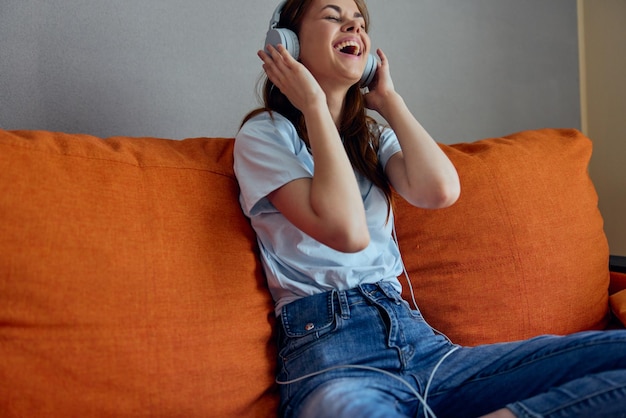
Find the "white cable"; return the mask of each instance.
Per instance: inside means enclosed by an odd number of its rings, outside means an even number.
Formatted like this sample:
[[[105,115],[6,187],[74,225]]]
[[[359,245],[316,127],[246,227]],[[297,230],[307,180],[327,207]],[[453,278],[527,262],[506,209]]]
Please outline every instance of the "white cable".
[[[399,244],[395,227],[395,223],[394,222],[392,231],[393,235],[392,235],[398,249],[400,256],[400,260],[403,272],[408,284],[412,302],[413,302],[413,309],[420,311],[416,300],[413,286],[401,254]],[[436,333],[444,337],[449,343],[453,344],[449,337],[445,334],[437,329],[428,324],[429,327]]]
[[[372,371],[381,373],[398,381],[409,388],[410,391],[423,406],[425,411],[425,417],[436,418],[436,416],[425,400],[408,382],[400,377],[395,375],[392,373],[385,370],[374,367],[362,365],[339,365],[308,374],[292,380],[286,381],[280,381],[276,378],[276,383],[280,385],[285,385],[299,382],[303,380],[335,370],[340,369],[358,369]],[[439,363],[433,372],[434,373],[439,365]]]
[[[400,258],[401,263],[404,275],[407,280],[411,297],[413,303],[413,307],[415,310],[419,310],[416,300],[411,280],[408,273],[401,254],[395,226],[395,221],[392,227],[393,238],[396,244]]]
[[[393,238],[400,254],[400,259],[404,275],[408,284],[411,297],[414,307],[414,309],[419,310],[416,300],[412,283],[407,270],[400,251],[395,225],[394,221],[392,230],[393,234]],[[438,369],[446,358],[461,347],[455,346],[454,348],[443,356],[436,365],[429,377],[424,393],[423,404],[427,406],[427,400],[430,387],[435,374]],[[451,340],[445,334],[431,326],[431,329],[448,340],[451,344]],[[425,416],[428,418],[427,412],[425,409]],[[432,418],[435,418],[434,413]],[[429,407],[430,412],[432,412]]]
[[[424,393],[424,403],[428,402],[427,401],[429,389],[435,374],[438,369],[447,357],[449,356],[460,348],[459,346],[456,346],[442,357],[436,365],[431,374],[429,377]]]
[[[385,370],[374,367],[362,365],[341,365],[335,366],[305,375],[289,381],[281,381],[276,378],[276,383],[280,385],[286,385],[295,383],[338,369],[358,369],[372,371],[381,373],[398,381],[405,385],[416,398],[424,406],[424,414],[425,418],[437,418],[435,414],[427,403],[428,393],[436,372],[445,360],[449,356],[461,347],[455,346],[441,358],[435,366],[429,377],[424,393],[424,398],[404,379]],[[419,310],[415,296],[413,286],[400,253],[400,260],[405,277],[407,280],[412,301],[415,309]],[[392,230],[394,239],[399,251],[399,245],[394,221]],[[450,341],[446,335],[431,327],[435,331]]]

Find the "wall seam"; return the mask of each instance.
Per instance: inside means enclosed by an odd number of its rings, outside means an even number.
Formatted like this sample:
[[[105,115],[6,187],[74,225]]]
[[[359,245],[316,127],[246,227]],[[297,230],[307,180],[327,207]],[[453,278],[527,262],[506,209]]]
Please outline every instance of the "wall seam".
[[[584,0],[577,0],[578,30],[579,69],[580,108],[581,116],[581,130],[585,135],[589,136],[588,117],[587,82],[586,48],[585,35],[585,23]]]

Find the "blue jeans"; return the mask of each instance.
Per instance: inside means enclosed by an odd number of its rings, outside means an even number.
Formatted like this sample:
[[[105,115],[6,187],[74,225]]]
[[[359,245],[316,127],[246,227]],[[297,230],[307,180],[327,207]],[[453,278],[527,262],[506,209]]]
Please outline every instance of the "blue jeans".
[[[626,330],[587,332],[566,336],[543,336],[524,341],[469,347],[458,347],[429,326],[418,311],[412,309],[390,285],[379,283],[345,291],[333,291],[300,299],[284,307],[278,322],[279,353],[277,378],[281,391],[281,414],[286,417],[439,417],[475,417],[506,407],[519,417],[626,417]]]

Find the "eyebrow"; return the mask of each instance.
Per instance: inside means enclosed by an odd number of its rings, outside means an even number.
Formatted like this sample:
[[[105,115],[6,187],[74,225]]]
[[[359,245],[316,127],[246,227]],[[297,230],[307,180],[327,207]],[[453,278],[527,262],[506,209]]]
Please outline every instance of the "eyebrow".
[[[331,4],[323,7],[321,10],[322,11],[329,8],[332,9],[341,14],[342,10],[342,8],[336,5]],[[364,18],[362,14],[359,12],[355,12],[354,17],[357,18]]]

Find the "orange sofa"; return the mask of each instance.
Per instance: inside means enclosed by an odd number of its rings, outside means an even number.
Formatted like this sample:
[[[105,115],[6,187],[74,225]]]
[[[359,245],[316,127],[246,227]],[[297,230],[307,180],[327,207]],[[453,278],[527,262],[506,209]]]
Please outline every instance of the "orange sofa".
[[[239,207],[237,183],[232,170],[233,138],[198,138],[183,140],[119,137],[102,139],[91,136],[37,131],[0,131],[0,417],[275,417],[278,395],[274,381],[273,307],[258,260],[254,233]],[[453,207],[436,211],[418,210],[396,199],[398,239],[418,304],[431,324],[459,343],[471,345],[531,337],[543,333],[562,334],[617,325],[615,314],[624,317],[626,276],[609,271],[609,252],[594,188],[586,171],[593,144],[577,130],[539,130],[522,132],[506,137],[442,146],[460,171],[462,197]],[[406,298],[411,296],[404,276]]]

